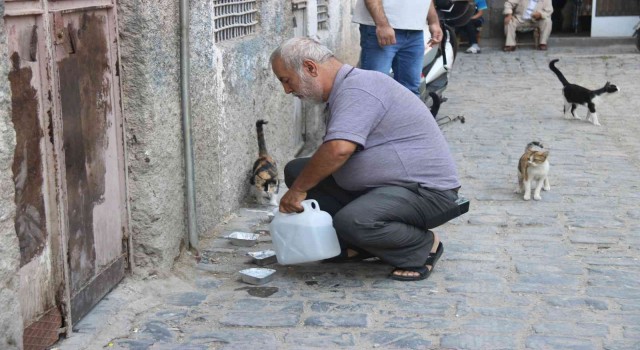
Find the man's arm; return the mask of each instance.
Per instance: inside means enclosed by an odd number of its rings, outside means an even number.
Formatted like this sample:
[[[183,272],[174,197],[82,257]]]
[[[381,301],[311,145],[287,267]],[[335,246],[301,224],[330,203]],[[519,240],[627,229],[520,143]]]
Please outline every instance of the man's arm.
[[[474,0],[477,11],[471,18],[473,21],[473,19],[477,19],[483,16],[484,12],[484,10],[487,10],[488,8],[485,0]]]
[[[437,12],[435,11],[434,1],[431,1],[427,16],[427,21],[429,30],[431,34],[431,38],[428,43],[429,46],[433,46],[441,42],[443,38],[443,33],[440,24]]]
[[[392,45],[396,43],[395,32],[393,28],[389,25],[388,20],[384,11],[382,0],[365,0],[365,5],[376,25],[376,33],[378,40],[378,44],[381,46]]]
[[[478,10],[471,18],[471,20],[477,19],[481,17],[482,17],[483,13],[483,10]]]
[[[518,5],[519,1],[517,0],[506,0],[504,5],[503,14],[506,15],[512,15],[515,9]]]
[[[509,0],[505,1],[503,13],[505,16],[504,22],[506,26],[512,19],[513,14],[515,9],[518,5],[518,0]]]
[[[550,18],[553,12],[553,8],[551,0],[546,0],[543,2],[543,6],[540,13],[540,18],[537,19],[545,19]]]
[[[306,198],[307,191],[314,187],[324,179],[332,174],[341,167],[351,156],[355,152],[357,145],[353,142],[342,140],[332,140],[322,144],[315,153],[296,179],[290,188],[281,199],[279,209],[283,213],[299,212],[303,210],[300,202]]]

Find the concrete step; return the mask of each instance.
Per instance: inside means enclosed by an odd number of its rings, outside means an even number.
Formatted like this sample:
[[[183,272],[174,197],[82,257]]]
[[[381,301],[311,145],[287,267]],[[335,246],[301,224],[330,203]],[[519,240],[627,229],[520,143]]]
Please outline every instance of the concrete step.
[[[551,47],[602,47],[614,45],[634,45],[635,37],[557,37],[551,36],[548,41],[548,45]],[[502,47],[504,44],[504,38],[481,38],[480,43],[481,47]],[[523,44],[533,44],[529,37],[524,39]]]

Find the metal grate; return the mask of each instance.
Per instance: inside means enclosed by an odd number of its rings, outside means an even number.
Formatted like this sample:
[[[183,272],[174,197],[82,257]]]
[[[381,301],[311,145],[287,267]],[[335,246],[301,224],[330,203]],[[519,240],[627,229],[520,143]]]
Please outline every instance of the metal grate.
[[[214,0],[214,9],[215,41],[218,42],[248,35],[255,32],[258,23],[257,16],[257,0]]]
[[[317,29],[320,30],[327,30],[328,28],[328,20],[329,16],[328,11],[328,0],[318,0],[317,5]]]
[[[57,342],[59,337],[59,330],[61,329],[63,322],[60,312],[55,306],[37,321],[32,324],[24,330],[23,337],[23,350],[40,350],[45,349]]]

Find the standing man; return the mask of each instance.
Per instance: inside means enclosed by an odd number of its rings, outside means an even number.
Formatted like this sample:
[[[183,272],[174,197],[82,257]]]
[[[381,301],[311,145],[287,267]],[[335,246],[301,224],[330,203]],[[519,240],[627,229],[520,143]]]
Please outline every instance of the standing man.
[[[547,42],[552,30],[552,25],[551,16],[553,12],[552,0],[506,0],[503,13],[505,15],[504,24],[506,40],[503,50],[507,52],[515,51],[516,47],[516,30],[522,28],[539,28],[540,32],[539,44],[537,50],[547,50]]]
[[[307,198],[318,200],[320,208],[331,215],[343,252],[331,261],[357,261],[374,256],[395,267],[389,278],[405,281],[421,280],[428,277],[443,251],[443,244],[431,230],[460,214],[456,201],[459,184],[456,168],[445,138],[425,104],[413,94],[386,74],[354,68],[337,60],[328,48],[309,38],[297,37],[286,41],[273,52],[270,59],[273,71],[287,94],[293,94],[301,99],[318,103],[328,102],[329,115],[323,142],[311,158],[300,158],[290,161],[284,169],[285,181],[289,189],[281,199],[279,209],[283,213],[302,212],[301,201]]]
[[[361,50],[360,65],[362,69],[378,71],[387,74],[392,70],[394,79],[418,96],[421,73],[424,56],[424,27],[427,22],[431,35],[431,39],[428,44],[432,46],[441,42],[443,35],[436,10],[431,0],[358,0],[354,11],[353,22],[360,24],[360,42]]]

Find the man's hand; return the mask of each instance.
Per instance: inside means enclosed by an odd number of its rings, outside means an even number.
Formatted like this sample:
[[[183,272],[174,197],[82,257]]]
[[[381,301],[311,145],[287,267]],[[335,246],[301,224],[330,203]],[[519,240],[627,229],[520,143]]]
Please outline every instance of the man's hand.
[[[395,30],[390,26],[386,25],[388,26],[376,26],[376,34],[378,41],[378,43],[381,47],[389,45],[392,45],[396,44]]]
[[[513,15],[509,14],[505,16],[504,21],[504,25],[508,25],[511,21],[512,20],[512,16]]]
[[[532,18],[535,20],[540,20],[542,18],[542,14],[540,12],[536,12],[532,14]]]
[[[303,210],[301,203],[307,196],[306,192],[297,191],[293,189],[289,189],[280,200],[279,211],[285,213],[289,213],[302,212]]]
[[[433,23],[428,25],[429,29],[429,31],[431,34],[431,38],[427,44],[430,47],[436,46],[438,44],[442,41],[443,37],[443,33],[439,23]]]

